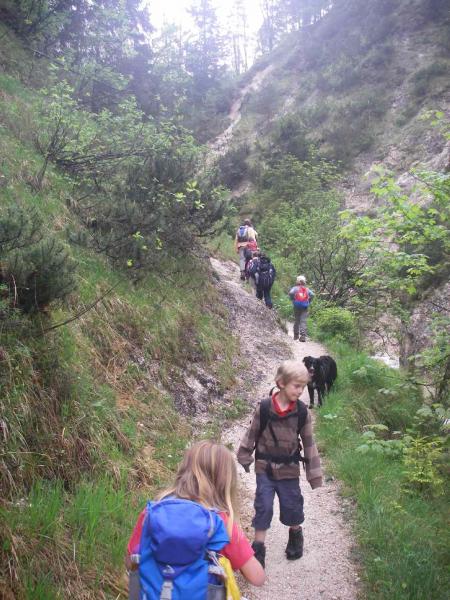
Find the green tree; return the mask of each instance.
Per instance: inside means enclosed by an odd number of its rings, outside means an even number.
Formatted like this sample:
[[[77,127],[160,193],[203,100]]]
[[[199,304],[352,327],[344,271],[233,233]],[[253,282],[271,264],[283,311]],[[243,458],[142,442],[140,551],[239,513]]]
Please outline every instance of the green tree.
[[[399,309],[417,296],[432,280],[431,275],[437,283],[450,274],[450,206],[449,202],[450,178],[447,174],[428,173],[416,174],[420,181],[415,191],[422,193],[423,203],[413,201],[409,195],[404,193],[392,175],[379,170],[378,175],[373,181],[372,193],[383,202],[374,216],[357,216],[346,210],[342,216],[345,223],[342,233],[343,238],[356,240],[362,251],[372,255],[358,284],[361,288],[380,297],[387,308]]]
[[[426,296],[434,286],[448,280],[450,273],[450,178],[448,174],[426,172],[414,174],[419,181],[414,192],[422,197],[414,200],[399,187],[393,176],[380,170],[373,183],[372,192],[383,202],[374,215],[357,216],[346,210],[343,214],[344,223],[342,238],[357,244],[361,253],[367,257],[365,267],[355,283],[358,294],[367,310],[370,305],[377,315],[388,313],[398,319],[397,335],[400,343],[402,363],[413,368],[413,361],[409,361],[410,353],[408,325],[411,313],[418,302],[426,302]],[[448,345],[446,350],[439,351],[434,364],[443,366],[443,373],[447,373]],[[435,382],[444,390],[443,384]]]
[[[187,45],[186,67],[193,77],[194,98],[201,100],[212,87],[216,86],[221,74],[225,57],[222,34],[214,5],[210,0],[196,0],[189,10],[196,27],[196,32],[193,38]]]

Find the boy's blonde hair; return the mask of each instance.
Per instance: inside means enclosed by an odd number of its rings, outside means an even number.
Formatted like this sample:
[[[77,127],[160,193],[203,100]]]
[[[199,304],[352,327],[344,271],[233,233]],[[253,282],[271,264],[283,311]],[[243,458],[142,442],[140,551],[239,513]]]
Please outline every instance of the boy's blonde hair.
[[[233,523],[238,518],[237,501],[237,472],[233,454],[223,445],[208,440],[204,440],[197,443],[187,449],[177,472],[174,485],[162,493],[160,499],[172,495],[197,502],[208,508],[213,508],[228,514],[227,529],[231,539]]]
[[[279,366],[276,374],[275,381],[277,385],[281,382],[285,385],[294,380],[298,380],[305,384],[307,384],[309,380],[309,376],[308,372],[306,368],[300,361],[296,360],[286,360]]]

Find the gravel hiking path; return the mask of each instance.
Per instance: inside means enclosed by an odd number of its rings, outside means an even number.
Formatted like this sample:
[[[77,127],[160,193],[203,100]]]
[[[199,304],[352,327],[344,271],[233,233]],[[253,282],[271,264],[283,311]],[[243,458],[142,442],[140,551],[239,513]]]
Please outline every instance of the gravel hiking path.
[[[304,526],[305,546],[303,559],[288,562],[283,553],[287,543],[288,529],[279,522],[277,501],[271,528],[268,532],[266,540],[267,551],[266,562],[267,581],[262,588],[250,588],[240,579],[242,593],[250,600],[356,600],[358,593],[358,577],[356,565],[350,559],[353,542],[346,516],[350,508],[338,494],[338,482],[325,474],[324,487],[312,491],[303,474],[301,478],[301,486],[305,501],[305,521]],[[238,266],[232,262],[221,262],[212,258],[211,263],[217,278],[217,285],[224,303],[229,311],[229,326],[240,338],[241,354],[247,368],[236,388],[243,391],[239,396],[252,407],[269,393],[278,364],[283,360],[296,357],[300,360],[307,355],[319,356],[326,353],[325,348],[311,340],[304,343],[294,342],[291,331],[287,334],[275,311],[271,311],[255,298],[251,289],[240,282]],[[252,539],[251,519],[253,515],[253,501],[255,489],[255,478],[253,467],[249,475],[238,465],[241,505],[241,523],[249,538]],[[250,421],[250,413],[223,433],[223,441],[236,450],[242,436]],[[309,399],[306,388],[301,398],[308,405]]]

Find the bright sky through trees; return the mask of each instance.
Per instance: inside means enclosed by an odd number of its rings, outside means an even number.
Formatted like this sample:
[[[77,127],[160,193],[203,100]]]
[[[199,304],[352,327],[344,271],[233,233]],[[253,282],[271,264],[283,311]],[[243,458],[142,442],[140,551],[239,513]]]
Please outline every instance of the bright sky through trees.
[[[191,21],[186,9],[192,5],[192,0],[146,0],[150,11],[152,23],[159,29],[164,23],[175,23],[182,26],[184,30],[191,28]],[[262,14],[260,6],[260,0],[244,0],[248,20],[249,32],[253,43],[257,31],[261,25],[262,19]],[[217,9],[217,14],[221,22],[225,25],[231,9],[232,4],[231,0],[215,0],[214,4]]]

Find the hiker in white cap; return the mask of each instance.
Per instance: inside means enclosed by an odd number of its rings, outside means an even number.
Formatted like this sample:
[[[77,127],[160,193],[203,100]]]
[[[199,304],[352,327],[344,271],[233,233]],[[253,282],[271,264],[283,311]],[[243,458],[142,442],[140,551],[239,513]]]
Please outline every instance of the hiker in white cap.
[[[306,285],[306,279],[304,275],[299,275],[296,279],[296,285],[289,290],[289,295],[293,303],[294,317],[294,340],[300,340],[301,343],[306,341],[308,308],[315,294]]]

